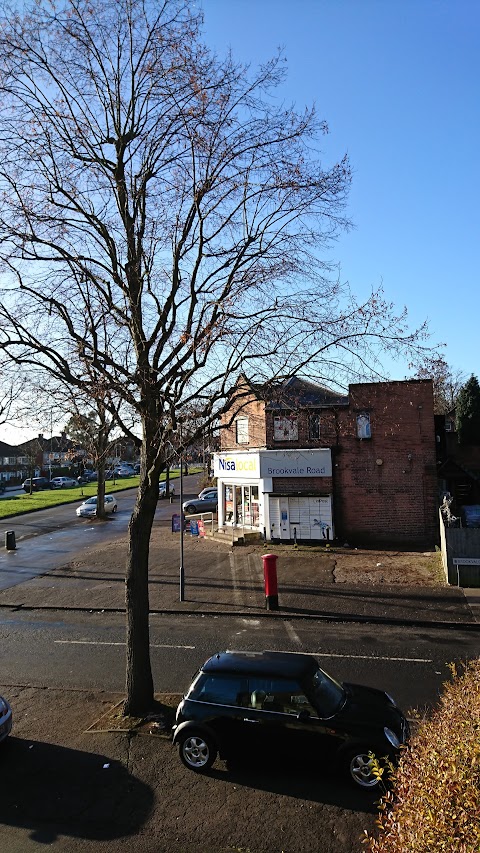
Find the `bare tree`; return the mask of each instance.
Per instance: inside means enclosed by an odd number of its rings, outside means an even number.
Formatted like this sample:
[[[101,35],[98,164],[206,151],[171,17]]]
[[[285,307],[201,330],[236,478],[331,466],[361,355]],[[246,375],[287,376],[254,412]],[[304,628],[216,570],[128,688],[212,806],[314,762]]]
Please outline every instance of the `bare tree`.
[[[378,290],[360,305],[325,257],[340,229],[350,226],[344,212],[351,176],[346,156],[330,167],[323,166],[317,144],[327,128],[312,109],[299,112],[278,100],[278,88],[284,77],[284,59],[279,55],[256,72],[210,54],[199,38],[200,17],[188,0],[109,0],[95,4],[82,0],[31,2],[23,15],[5,6],[0,30],[2,110],[0,116],[0,256],[4,288],[0,318],[0,348],[19,364],[40,366],[94,398],[99,378],[110,391],[105,397],[106,410],[115,415],[110,402],[116,395],[137,417],[141,433],[141,479],[130,524],[126,577],[127,642],[126,713],[140,713],[152,703],[153,689],[149,652],[148,545],[158,496],[158,478],[180,443],[191,444],[222,413],[239,373],[261,381],[307,371],[331,380],[381,369],[380,350],[407,351],[422,345],[423,328],[410,333],[403,310],[397,313]],[[200,425],[193,430],[179,430],[179,422]]]
[[[105,518],[105,470],[106,462],[113,446],[112,433],[115,427],[115,419],[109,415],[100,398],[89,401],[91,408],[79,406],[78,400],[72,405],[73,413],[66,426],[66,430],[69,437],[74,439],[92,459],[97,473],[97,503],[96,514],[98,518]]]
[[[432,379],[433,383],[434,399],[434,408],[435,414],[444,415],[453,410],[456,404],[458,396],[466,380],[465,374],[461,371],[450,367],[443,356],[438,354],[435,354],[422,358],[421,363],[416,365],[416,369],[415,376],[419,379]]]

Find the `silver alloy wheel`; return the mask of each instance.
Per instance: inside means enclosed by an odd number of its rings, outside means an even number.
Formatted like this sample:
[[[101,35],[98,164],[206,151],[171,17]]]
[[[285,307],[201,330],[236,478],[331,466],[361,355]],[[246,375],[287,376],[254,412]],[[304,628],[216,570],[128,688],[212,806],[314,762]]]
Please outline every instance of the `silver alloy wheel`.
[[[372,760],[368,753],[362,752],[351,755],[350,762],[350,773],[355,783],[365,788],[371,788],[376,786],[379,782],[378,778],[374,775]]]
[[[210,749],[208,743],[200,735],[192,735],[185,738],[181,745],[182,754],[187,764],[192,767],[198,769],[205,767],[208,763],[210,758]]]

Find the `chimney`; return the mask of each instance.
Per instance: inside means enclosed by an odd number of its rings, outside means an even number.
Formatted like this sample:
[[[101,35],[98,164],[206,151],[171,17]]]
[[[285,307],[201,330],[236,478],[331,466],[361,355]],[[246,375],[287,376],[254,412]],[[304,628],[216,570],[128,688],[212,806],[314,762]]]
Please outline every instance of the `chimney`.
[[[43,440],[43,433],[39,433],[38,438],[39,440]]]

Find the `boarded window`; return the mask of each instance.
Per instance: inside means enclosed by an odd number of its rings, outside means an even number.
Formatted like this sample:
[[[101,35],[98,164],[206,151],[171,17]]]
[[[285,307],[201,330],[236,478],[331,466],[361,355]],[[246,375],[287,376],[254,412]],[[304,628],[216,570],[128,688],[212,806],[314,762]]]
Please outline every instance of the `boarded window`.
[[[298,440],[298,423],[296,415],[289,415],[287,416],[280,416],[274,417],[274,441],[294,441]]]
[[[356,421],[357,425],[357,437],[360,439],[367,439],[371,438],[371,433],[370,414],[367,412],[362,412],[357,415]]]
[[[240,444],[245,444],[249,442],[248,425],[248,417],[240,417],[235,420],[236,430],[236,442]]]

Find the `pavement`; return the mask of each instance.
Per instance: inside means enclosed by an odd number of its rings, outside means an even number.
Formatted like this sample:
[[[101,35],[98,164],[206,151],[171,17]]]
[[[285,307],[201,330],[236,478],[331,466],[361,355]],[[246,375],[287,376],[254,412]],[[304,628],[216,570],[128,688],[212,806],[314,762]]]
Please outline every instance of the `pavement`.
[[[169,514],[173,510],[162,505],[162,515],[155,523],[150,550],[150,610],[155,613],[191,613],[311,619],[445,627],[462,625],[471,631],[480,630],[480,590],[466,590],[441,583],[440,556],[435,552],[366,551],[350,548],[311,548],[259,543],[234,547],[227,535],[223,540],[207,535],[203,538],[186,533],[184,539],[184,601],[180,601],[180,562],[179,533],[171,533]],[[63,564],[48,572],[25,574],[28,580],[0,590],[0,608],[62,609],[124,611],[124,571],[125,537],[110,541],[104,527],[101,536],[78,557],[65,552]],[[46,555],[39,546],[39,536],[21,540],[16,551],[3,554],[1,568],[7,577],[14,573],[8,567],[18,566],[20,581],[24,570]],[[267,610],[264,581],[264,557],[269,551],[277,555],[278,609]],[[64,546],[65,531],[58,531],[48,536],[47,549],[58,564],[58,553]],[[87,519],[84,526],[91,528],[96,522]]]
[[[4,853],[30,853],[47,847],[65,853],[80,851],[160,853],[360,853],[362,830],[373,831],[375,815],[374,803],[326,773],[302,765],[301,772],[291,774],[283,768],[214,768],[206,777],[185,771],[161,726],[136,737],[127,731],[109,731],[101,717],[123,700],[121,695],[90,691],[34,688],[28,685],[0,685],[0,691],[11,701],[15,718],[14,733],[2,747],[3,784],[0,802],[0,850]],[[349,621],[480,630],[480,590],[467,591],[439,583],[439,557],[434,553],[369,552],[350,548],[311,549],[255,544],[234,547],[229,539],[185,535],[184,543],[185,601],[179,601],[179,534],[172,534],[165,506],[153,530],[150,555],[150,603],[152,612],[238,615],[269,619],[311,619],[335,622]],[[124,538],[100,542],[51,571],[0,590],[0,609],[124,611]],[[266,609],[262,559],[268,551],[277,554],[278,610]],[[7,559],[34,561],[38,542],[35,536],[22,540]]]

